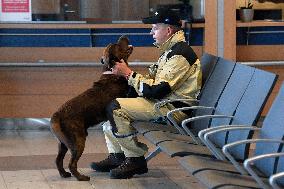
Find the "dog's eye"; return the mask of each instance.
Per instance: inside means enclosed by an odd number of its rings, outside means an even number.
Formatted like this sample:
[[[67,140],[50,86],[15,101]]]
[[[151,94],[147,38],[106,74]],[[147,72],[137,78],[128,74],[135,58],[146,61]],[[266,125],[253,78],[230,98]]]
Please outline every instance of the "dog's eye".
[[[101,64],[104,64],[104,60],[102,58],[101,60]]]

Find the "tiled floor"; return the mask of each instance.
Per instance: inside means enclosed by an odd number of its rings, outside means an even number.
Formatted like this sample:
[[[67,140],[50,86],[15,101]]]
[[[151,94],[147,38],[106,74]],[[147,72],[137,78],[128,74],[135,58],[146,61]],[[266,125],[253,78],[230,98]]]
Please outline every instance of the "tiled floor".
[[[178,189],[182,188],[187,189],[200,189],[205,188],[193,177],[188,175],[178,163],[175,159],[170,158],[164,154],[160,154],[148,163],[149,172],[146,174],[133,177],[135,178],[123,180],[110,179],[107,173],[100,173],[92,171],[88,166],[91,161],[95,161],[103,159],[107,154],[105,143],[102,131],[99,129],[91,129],[88,136],[85,151],[79,162],[79,170],[92,177],[89,182],[79,182],[73,177],[66,179],[61,178],[55,168],[54,161],[57,151],[57,142],[48,129],[38,130],[26,130],[12,129],[0,130],[0,189],[71,189],[113,189],[111,188],[120,189],[141,189],[145,188],[150,189]],[[141,140],[149,145],[151,151],[155,147],[148,143],[141,138]],[[68,163],[66,159],[66,165]]]

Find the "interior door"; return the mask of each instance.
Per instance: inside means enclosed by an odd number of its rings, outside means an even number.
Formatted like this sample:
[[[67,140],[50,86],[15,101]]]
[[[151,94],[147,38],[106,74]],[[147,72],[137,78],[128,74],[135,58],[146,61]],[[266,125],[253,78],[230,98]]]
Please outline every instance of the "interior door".
[[[60,12],[61,16],[61,20],[68,21],[76,21],[80,20],[80,8],[79,1],[77,0],[61,0],[60,3],[61,10]]]

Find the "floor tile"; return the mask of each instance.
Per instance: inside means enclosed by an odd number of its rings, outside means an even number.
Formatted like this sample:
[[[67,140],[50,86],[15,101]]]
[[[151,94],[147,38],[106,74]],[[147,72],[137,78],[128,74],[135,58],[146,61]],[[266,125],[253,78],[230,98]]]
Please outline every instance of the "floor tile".
[[[88,182],[82,181],[81,182],[77,181],[65,180],[61,180],[63,181],[58,181],[48,182],[49,187],[53,189],[94,189],[92,185]]]
[[[161,171],[166,175],[171,178],[184,178],[189,176],[189,175],[185,170],[180,168],[179,164],[175,165],[167,166],[164,166],[160,168],[159,167],[160,171]]]
[[[178,177],[172,178],[171,176],[171,180],[177,184],[180,188],[185,189],[204,189],[208,188],[206,186],[202,186],[198,181],[196,178],[188,176],[189,177],[181,178],[176,178]]]
[[[75,177],[65,178],[60,177],[60,176],[57,170],[55,169],[50,169],[46,170],[42,170],[42,173],[44,176],[48,185],[53,189],[89,189],[93,189],[90,182],[79,182]]]
[[[20,137],[18,132],[16,131],[12,131],[0,130],[0,157],[5,156],[9,156],[26,155],[30,155],[30,151],[28,150],[26,145],[22,138]]]
[[[30,155],[30,151],[29,150],[23,141],[23,140],[16,138],[14,139],[2,141],[0,139],[0,157],[15,156],[25,156]]]
[[[75,177],[65,178],[61,178],[57,170],[54,162],[57,154],[57,140],[49,130],[0,130],[0,189],[24,189],[28,188],[53,189],[78,189],[82,188],[87,189],[128,189],[188,189],[203,189],[195,178],[187,174],[185,170],[181,167],[175,158],[170,158],[164,153],[159,154],[148,162],[148,166],[149,172],[142,175],[136,175],[131,179],[109,179],[109,173],[104,173],[96,172],[89,168],[89,164],[94,161],[99,161],[105,158],[108,154],[103,132],[99,129],[89,129],[89,135],[87,138],[85,150],[78,163],[78,171],[91,177],[90,182],[79,182]],[[139,140],[147,144],[151,153],[156,147],[150,143],[141,136],[138,136]],[[68,167],[70,156],[69,151],[64,161],[64,167]]]
[[[137,178],[147,178],[152,179],[159,178],[157,179],[162,178],[166,178],[166,176],[161,170],[151,167],[153,166],[148,166],[148,173],[142,174],[144,175],[138,175],[134,177]]]
[[[1,140],[6,139],[11,139],[9,138],[14,137],[19,136],[19,132],[16,130],[1,130],[0,128],[0,132]]]
[[[2,171],[3,178],[6,184],[15,182],[20,181],[26,182],[39,181],[45,181],[45,179],[41,171],[39,170],[22,170],[18,171]]]
[[[133,183],[137,189],[178,189],[180,188],[176,183],[171,180],[167,178],[150,179],[145,177],[146,178],[138,178],[140,179],[135,178],[131,179]]]
[[[86,140],[86,145],[84,151],[84,153],[108,153],[106,145],[104,136],[102,131],[98,130],[94,132],[94,131],[89,132],[89,133]]]
[[[98,172],[94,171],[90,168],[80,168],[80,170],[79,168],[80,172],[91,177],[92,180],[109,180],[109,173],[107,172]]]
[[[36,170],[32,170],[26,171],[27,170],[23,170],[21,171],[2,171],[3,178],[6,184],[7,188],[8,189],[17,189],[21,188],[22,189],[39,189],[37,188],[44,189],[49,189],[49,187],[44,177],[41,172],[41,171]]]
[[[90,184],[91,182],[92,187],[96,189],[137,189],[137,187],[133,184],[132,179],[122,179],[124,180],[116,179],[91,179]]]
[[[182,170],[179,164],[175,164],[177,165],[170,165],[159,167],[159,168],[163,173],[180,187],[180,188],[185,189],[204,189],[207,188],[200,185],[198,180],[183,169]]]
[[[1,171],[0,173],[0,189],[7,189],[6,185],[3,178]]]
[[[49,185],[44,181],[18,181],[11,183],[7,184],[7,189],[50,189]]]
[[[51,132],[47,130],[48,131],[27,131],[21,132],[20,137],[23,138],[24,142],[26,146],[30,152],[31,155],[41,155],[56,154],[58,150],[58,143],[57,139],[53,136]]]
[[[103,179],[107,180],[111,177],[109,177],[109,173],[102,172],[98,172],[94,171],[89,168],[79,168],[80,172],[85,174],[86,175],[90,176],[93,180],[98,180]],[[163,172],[158,169],[153,169],[149,167],[149,172],[142,175],[135,175],[135,178],[147,178],[151,179],[156,178],[165,178],[166,176]]]
[[[44,170],[41,170],[42,173],[44,177],[47,182],[56,182],[61,181],[59,182],[64,181],[64,182],[67,181],[77,181],[75,177],[71,176],[73,177],[67,178],[62,178],[59,174],[57,170],[58,169],[48,169]]]

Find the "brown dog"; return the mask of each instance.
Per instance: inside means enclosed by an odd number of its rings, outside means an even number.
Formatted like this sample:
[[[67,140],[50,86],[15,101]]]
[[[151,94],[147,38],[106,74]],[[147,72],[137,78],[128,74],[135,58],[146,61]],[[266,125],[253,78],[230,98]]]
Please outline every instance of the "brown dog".
[[[80,174],[77,170],[77,163],[84,150],[87,134],[87,129],[91,126],[107,120],[105,109],[108,104],[114,99],[120,97],[126,97],[129,89],[127,80],[123,77],[111,74],[111,70],[115,63],[122,59],[126,62],[131,53],[132,53],[133,47],[129,45],[128,38],[121,36],[117,43],[108,45],[105,50],[102,58],[103,68],[103,73],[99,80],[93,83],[93,87],[74,98],[68,101],[60,107],[58,111],[54,113],[51,119],[51,129],[55,136],[58,138],[59,142],[58,146],[59,148],[58,154],[56,160],[56,165],[60,175],[65,178],[71,176],[71,174],[81,181],[86,181],[90,180],[90,177]],[[65,171],[63,167],[63,160],[68,149],[71,151],[71,158],[69,164],[69,169],[71,173]]]

